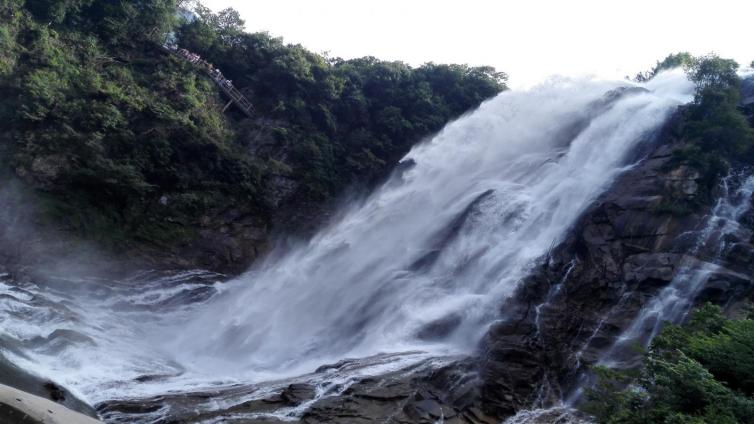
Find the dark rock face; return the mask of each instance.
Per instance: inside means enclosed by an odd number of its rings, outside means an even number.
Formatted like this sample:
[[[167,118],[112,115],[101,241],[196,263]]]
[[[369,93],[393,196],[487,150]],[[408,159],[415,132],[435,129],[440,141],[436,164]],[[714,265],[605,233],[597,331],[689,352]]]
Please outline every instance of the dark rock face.
[[[287,414],[285,422],[304,424],[326,423],[349,424],[387,422],[433,424],[439,421],[456,424],[491,424],[499,422],[484,414],[475,403],[479,396],[479,381],[473,360],[461,358],[442,358],[444,365],[438,368],[431,360],[377,377],[366,377],[345,387],[332,387],[335,391],[328,394],[319,393],[316,387],[307,383],[293,383],[272,394],[222,409],[202,412],[196,407],[209,399],[216,400],[253,395],[258,388],[251,386],[236,386],[213,392],[168,395],[139,400],[110,401],[97,406],[97,410],[104,419],[114,422],[130,422],[129,413],[144,418],[169,404],[171,412],[170,423],[217,422],[231,421],[252,424],[277,423],[293,408],[302,407],[306,410],[295,418]],[[326,376],[319,375],[334,369],[353,366],[352,361],[343,361],[317,371],[311,376],[326,382]]]
[[[665,140],[645,160],[622,176],[611,189],[586,212],[568,236],[521,286],[516,295],[501,308],[502,320],[490,329],[483,342],[480,354],[481,402],[486,413],[496,417],[505,417],[532,406],[545,406],[564,398],[572,391],[582,372],[600,356],[633,321],[644,304],[672,281],[681,265],[709,262],[714,260],[703,250],[690,257],[693,243],[713,205],[709,204],[685,216],[672,215],[659,208],[663,202],[680,193],[689,200],[699,195],[699,173],[687,166],[671,166],[670,157],[674,146]],[[730,312],[750,294],[754,276],[751,264],[754,253],[749,240],[728,240],[731,246],[718,269],[712,273],[694,303],[711,301],[727,306]]]
[[[474,402],[478,395],[478,377],[475,371],[473,362],[468,360],[460,360],[450,365],[436,370],[429,368],[421,368],[407,374],[403,371],[374,378],[366,378],[349,387],[341,396],[326,398],[315,403],[302,417],[302,423],[310,424],[326,422],[339,423],[369,423],[384,422],[433,424],[442,419],[446,423],[492,423],[497,422],[474,406]]]

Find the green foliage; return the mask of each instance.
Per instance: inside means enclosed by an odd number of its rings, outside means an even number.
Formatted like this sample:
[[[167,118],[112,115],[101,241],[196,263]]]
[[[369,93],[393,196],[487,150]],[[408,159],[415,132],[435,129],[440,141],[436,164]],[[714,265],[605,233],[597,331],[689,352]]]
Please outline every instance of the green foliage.
[[[107,0],[103,1],[87,0],[26,0],[25,8],[40,22],[52,25],[57,29],[64,30],[72,29],[90,31],[96,33],[101,40],[110,43],[129,43],[135,40],[141,40],[168,31],[175,23],[176,0]]]
[[[449,120],[467,111],[505,88],[506,75],[488,67],[470,67],[462,65],[439,65],[430,63],[415,69],[401,62],[385,62],[372,57],[349,60],[330,58],[315,54],[298,45],[285,45],[282,40],[263,33],[248,34],[242,31],[243,23],[235,12],[227,10],[216,14],[201,6],[196,9],[199,18],[182,26],[178,32],[178,44],[198,53],[217,66],[238,86],[255,93],[252,100],[262,115],[283,123],[274,130],[278,138],[290,148],[294,173],[303,179],[303,196],[315,199],[329,198],[351,184],[368,184],[383,176],[408,150],[417,141],[439,130]]]
[[[271,176],[282,175],[295,180],[298,191],[291,196],[298,202],[323,201],[339,194],[348,185],[371,184],[387,172],[413,144],[441,128],[445,123],[505,88],[505,75],[490,68],[430,64],[414,69],[402,63],[366,58],[347,61],[327,58],[263,33],[247,34],[238,13],[230,8],[215,14],[200,5],[193,7],[199,19],[180,19],[176,6],[187,7],[185,0],[3,0],[0,4],[0,154],[4,165],[44,193],[45,209],[80,235],[120,247],[134,240],[168,246],[189,240],[201,217],[221,207],[241,206],[261,222],[270,221],[270,206],[263,196]],[[184,62],[164,52],[155,42],[180,22],[177,34],[180,44],[213,62],[241,89],[250,93],[261,119],[238,122],[236,112],[222,113],[223,99],[213,82]],[[276,146],[260,154],[251,148],[260,134],[269,134]]]
[[[676,68],[680,67],[685,68],[694,65],[695,59],[690,53],[686,52],[678,52],[680,53],[671,54],[666,57],[663,61],[657,63],[657,64],[653,70],[654,75],[663,70]]]
[[[714,152],[726,160],[746,153],[754,146],[754,131],[749,125],[745,115],[737,108],[740,101],[740,80],[736,73],[738,66],[735,61],[711,55],[695,59],[688,71],[689,77],[696,85],[696,95],[692,105],[687,112],[687,123],[683,136],[706,152]]]
[[[26,0],[26,6],[31,13],[39,20],[57,24],[61,24],[68,18],[75,19],[88,7],[93,3],[93,0]]]
[[[710,55],[694,59],[689,65],[689,78],[696,84],[697,90],[697,96],[701,95],[707,89],[714,89],[726,91],[732,88],[738,88],[740,81],[736,72],[738,65],[734,60],[721,58],[716,55]]]
[[[691,200],[681,193],[674,195],[668,205],[663,205],[662,211],[687,213],[708,202],[715,186],[721,177],[727,173],[731,163],[754,163],[754,132],[745,113],[739,108],[740,96],[740,80],[736,72],[738,65],[735,61],[712,55],[694,58],[685,53],[672,55],[658,65],[658,69],[680,65],[685,67],[690,80],[695,83],[696,89],[694,101],[683,108],[680,123],[676,136],[684,142],[683,146],[675,151],[671,166],[687,164],[701,173],[698,194]]]
[[[749,395],[754,395],[754,335],[754,323],[751,319],[733,320],[726,320],[718,307],[707,305],[695,313],[692,320],[685,328],[673,327],[656,342],[657,346],[663,349],[682,349],[691,357],[703,364],[717,378],[733,389]]]
[[[680,53],[671,54],[661,61],[658,61],[653,69],[648,71],[638,73],[634,79],[640,82],[644,82],[650,80],[662,71],[671,69],[680,68],[686,69],[694,64],[695,59],[689,52],[678,52]]]
[[[16,38],[23,23],[24,17],[21,11],[22,0],[3,0],[0,4],[0,52],[3,52],[0,56],[0,78],[7,76],[12,72],[16,64],[20,50],[16,42]]]
[[[656,339],[647,355],[641,373],[597,369],[598,384],[588,392],[588,400],[585,409],[594,415],[598,423],[624,424],[633,423],[754,423],[754,354],[754,323],[751,319],[731,320],[725,318],[719,307],[707,305],[695,312],[687,325],[683,327],[668,325]]]
[[[2,102],[8,106],[8,119],[0,124],[5,132],[12,133],[12,168],[54,196],[61,204],[49,206],[50,213],[64,216],[73,229],[88,238],[101,239],[103,233],[123,233],[122,239],[136,237],[162,243],[173,237],[184,238],[186,233],[174,224],[171,231],[161,229],[164,223],[192,219],[207,208],[227,203],[230,198],[254,205],[261,177],[259,167],[234,140],[235,135],[221,112],[220,100],[215,87],[178,60],[170,58],[149,43],[131,50],[132,41],[113,50],[110,38],[105,40],[87,31],[63,31],[28,18],[23,21],[26,36],[22,44],[13,39],[14,48],[24,53],[24,58],[0,85],[17,94]],[[158,207],[161,196],[178,197],[187,193],[206,200],[201,211],[195,205],[171,201],[170,208]],[[99,7],[126,7],[124,2],[99,2]],[[155,23],[140,23],[126,32]],[[148,11],[165,4],[154,1]],[[24,17],[25,9],[18,9],[15,13]]]

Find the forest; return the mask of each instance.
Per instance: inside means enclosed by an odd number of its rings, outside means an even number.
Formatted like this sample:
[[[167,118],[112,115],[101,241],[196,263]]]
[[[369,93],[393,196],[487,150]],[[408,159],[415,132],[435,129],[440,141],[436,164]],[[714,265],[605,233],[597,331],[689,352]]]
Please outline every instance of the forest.
[[[505,89],[506,75],[491,68],[429,63],[419,67],[369,57],[347,60],[323,56],[265,33],[247,33],[237,12],[231,9],[215,13],[200,5],[179,5],[173,0],[103,1],[81,0],[7,0],[0,5],[0,49],[6,53],[0,59],[0,92],[5,100],[0,106],[0,157],[6,178],[20,177],[40,197],[52,222],[65,222],[76,235],[118,250],[135,242],[166,246],[190,242],[195,236],[191,223],[223,206],[241,205],[265,223],[277,209],[320,205],[339,197],[347,188],[368,188],[385,176],[414,144],[441,129],[447,123]],[[223,114],[225,100],[209,78],[164,51],[161,47],[168,37],[216,65],[253,101],[258,115],[249,120],[231,109]],[[171,207],[160,207],[159,199],[169,199]],[[285,180],[283,194],[275,181]]]

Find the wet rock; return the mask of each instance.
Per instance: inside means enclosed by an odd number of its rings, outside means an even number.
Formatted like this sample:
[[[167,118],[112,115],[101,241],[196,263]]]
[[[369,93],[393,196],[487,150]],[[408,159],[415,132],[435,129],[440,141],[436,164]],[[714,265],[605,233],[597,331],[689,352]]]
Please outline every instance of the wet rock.
[[[450,315],[434,321],[427,324],[417,332],[416,337],[422,340],[438,340],[443,338],[453,332],[460,324],[462,320],[462,317],[458,315]]]
[[[623,278],[626,283],[642,283],[651,280],[657,281],[661,284],[671,282],[675,273],[675,269],[681,257],[680,255],[669,253],[643,253],[626,257],[623,267]]]
[[[42,379],[26,372],[13,365],[0,355],[0,384],[5,384],[16,389],[53,401],[73,411],[79,412],[88,416],[96,416],[95,410],[62,387],[54,382]]]
[[[289,405],[298,405],[315,397],[316,391],[314,387],[308,384],[291,384],[281,393],[281,399]]]
[[[482,343],[479,360],[481,409],[486,415],[501,419],[531,407],[536,402],[553,404],[572,390],[581,372],[615,344],[617,337],[632,323],[642,307],[673,280],[681,264],[700,265],[714,259],[714,253],[700,249],[697,257],[692,257],[702,222],[713,206],[710,201],[686,216],[677,216],[657,210],[664,201],[679,194],[691,198],[711,198],[710,192],[700,196],[699,171],[689,166],[671,166],[669,159],[679,144],[667,132],[660,137],[661,146],[643,154],[646,159],[620,177],[607,192],[585,212],[569,234],[520,286],[515,295],[500,308],[500,318],[489,330]],[[724,266],[714,271],[695,302],[711,301],[742,310],[745,306],[739,299],[748,299],[754,287],[750,238],[752,233],[747,228],[728,240]],[[626,363],[637,360],[637,355],[632,350],[624,359]],[[560,286],[553,297],[549,294],[556,285]]]
[[[384,422],[407,423],[424,423],[433,424],[441,420],[446,423],[464,423],[468,424],[494,422],[480,410],[475,402],[478,398],[478,376],[470,359],[462,359],[437,369],[427,364],[377,377],[365,378],[353,384],[341,396],[329,397],[316,401],[300,420],[304,423],[380,423]]]
[[[102,424],[98,420],[71,410],[55,402],[6,386],[0,385],[0,423],[15,424]]]
[[[96,344],[93,339],[81,333],[67,329],[56,329],[48,337],[37,337],[28,342],[30,346],[37,348],[52,354],[61,352],[69,346],[81,344],[94,346]]]
[[[65,401],[67,394],[64,389],[53,382],[49,381],[43,385],[44,389],[48,391],[49,395],[49,398],[55,402],[61,403]]]

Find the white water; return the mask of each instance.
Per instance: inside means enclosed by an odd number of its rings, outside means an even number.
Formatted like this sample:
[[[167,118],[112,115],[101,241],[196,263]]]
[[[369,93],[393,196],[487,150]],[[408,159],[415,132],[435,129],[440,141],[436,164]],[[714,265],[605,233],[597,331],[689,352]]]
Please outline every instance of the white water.
[[[370,357],[383,352],[422,351],[361,369],[362,374],[410,364],[427,357],[472,351],[487,327],[499,314],[498,307],[542,256],[561,240],[582,211],[627,167],[634,147],[652,136],[678,104],[691,100],[693,87],[680,72],[662,74],[645,86],[649,91],[632,92],[607,102],[604,93],[632,83],[559,79],[529,91],[502,94],[417,147],[407,156],[417,164],[404,174],[395,176],[366,200],[354,206],[310,242],[275,256],[230,283],[216,284],[208,277],[194,283],[195,275],[166,283],[162,276],[148,284],[101,282],[79,282],[84,288],[77,293],[31,283],[21,287],[7,281],[3,287],[10,296],[0,302],[2,337],[13,340],[17,350],[2,352],[13,361],[70,388],[90,403],[240,382],[253,383],[304,374],[321,365],[349,357]],[[35,336],[48,337],[56,328],[69,328],[90,337],[92,342],[67,343],[53,350],[51,340],[29,343]],[[132,379],[148,374],[166,377],[137,384]],[[185,298],[197,284],[207,291],[196,298]]]
[[[754,175],[739,175],[738,187],[732,190],[730,186],[733,176],[729,176],[721,181],[721,194],[707,219],[704,227],[697,237],[695,245],[681,261],[670,284],[643,307],[639,314],[609,350],[602,355],[601,365],[612,367],[620,365],[621,353],[632,351],[631,346],[638,344],[646,348],[667,322],[678,324],[683,321],[694,304],[697,297],[708,281],[711,274],[721,269],[718,264],[727,246],[727,239],[732,236],[750,238],[751,232],[743,228],[740,223],[741,218],[751,209],[754,192]],[[707,259],[703,261],[694,258],[698,256]]]
[[[683,322],[698,300],[700,294],[715,272],[728,272],[720,265],[724,262],[723,257],[730,244],[735,241],[746,241],[752,238],[752,231],[744,227],[741,223],[742,218],[751,210],[754,200],[754,176],[749,169],[721,180],[719,197],[700,231],[687,234],[693,237],[694,244],[676,267],[672,281],[642,307],[638,314],[610,347],[600,354],[598,364],[611,368],[630,368],[636,366],[641,358],[639,347],[646,349],[667,323],[679,324]],[[586,372],[580,376],[580,383],[563,404],[572,407],[582,400],[584,389],[594,382]],[[582,354],[589,346],[592,340],[602,329],[603,324],[610,316],[613,311],[609,311],[601,320],[580,351],[575,356],[579,368]],[[614,309],[620,310],[624,297]],[[749,277],[741,275],[743,281]]]
[[[688,100],[691,86],[677,73],[651,83],[656,92],[627,95],[608,108],[591,105],[619,83],[562,81],[528,92],[503,94],[467,117],[451,125],[431,141],[416,148],[408,155],[417,165],[401,177],[397,177],[310,242],[228,284],[224,295],[203,315],[187,325],[186,337],[177,344],[195,356],[198,349],[205,354],[196,361],[224,365],[237,371],[240,363],[255,371],[298,372],[344,356],[364,356],[387,349],[464,350],[474,346],[490,320],[496,316],[496,305],[515,288],[536,260],[561,238],[590,201],[600,194],[622,169],[628,154],[637,143],[654,132],[680,100]],[[451,319],[454,325],[434,343],[416,340],[423,327],[441,319]],[[589,124],[572,140],[569,130],[583,121]],[[415,264],[430,255],[436,259],[420,267]],[[471,207],[467,217],[459,225],[457,219]],[[206,334],[198,343],[193,334]],[[455,222],[460,228],[448,235]]]
[[[554,406],[556,407],[520,411],[520,412],[504,421],[503,424],[592,424],[592,421],[582,416],[577,410],[562,406]]]

